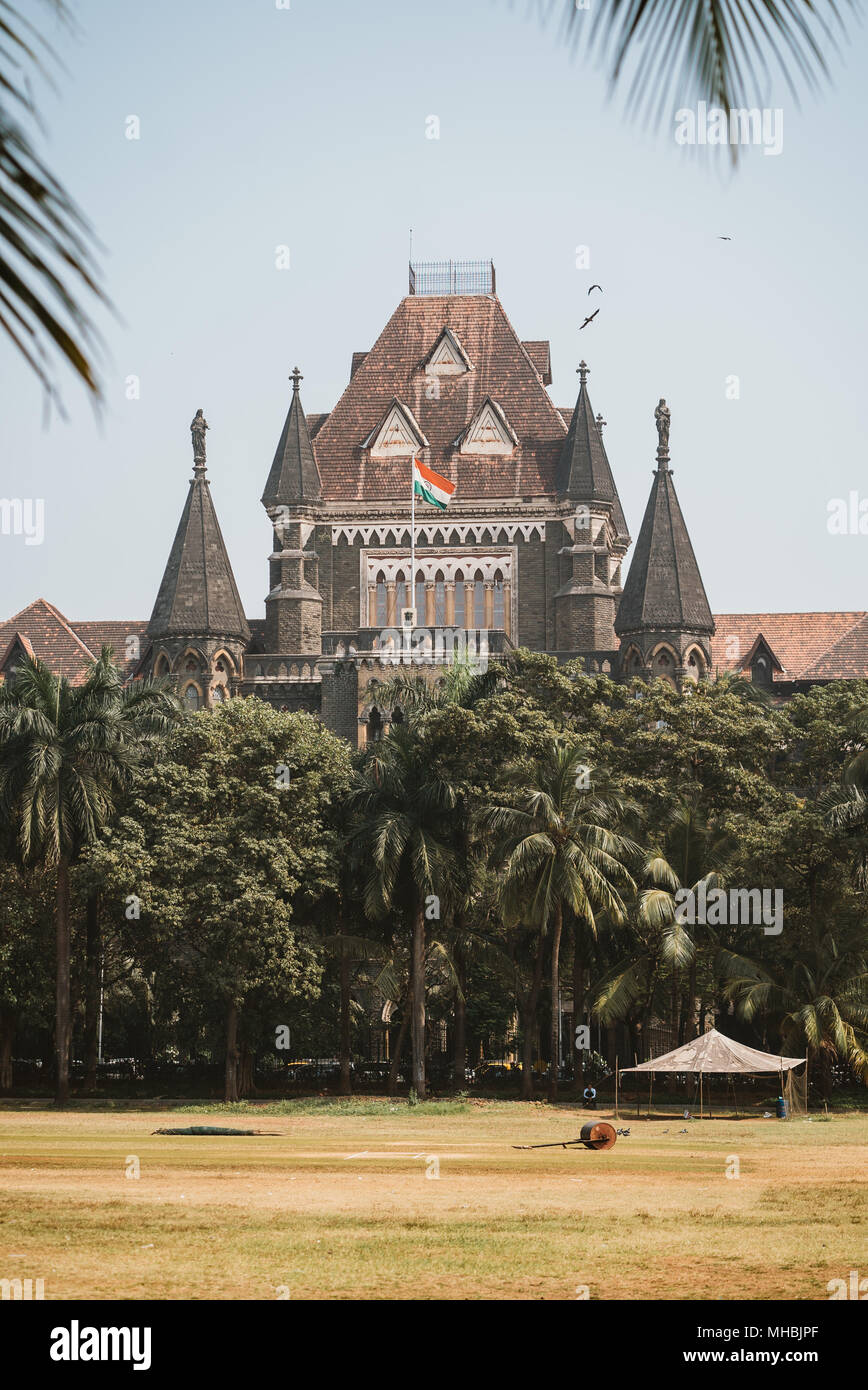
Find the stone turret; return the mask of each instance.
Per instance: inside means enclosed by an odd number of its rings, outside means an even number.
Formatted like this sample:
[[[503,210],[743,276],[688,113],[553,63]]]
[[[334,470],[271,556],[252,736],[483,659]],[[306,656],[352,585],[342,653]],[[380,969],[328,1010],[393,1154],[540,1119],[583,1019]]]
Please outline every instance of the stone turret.
[[[664,678],[679,686],[684,679],[699,680],[707,674],[711,664],[710,640],[716,628],[675,488],[669,462],[670,411],[662,398],[654,412],[658,433],[657,464],[649,498],[614,627],[620,641],[620,664],[623,677]]]
[[[621,584],[621,562],[631,541],[603,442],[603,416],[594,417],[587,390],[588,366],[583,360],[578,369],[580,389],[559,462],[558,492],[573,505],[564,521],[566,533],[559,555],[559,586],[555,596],[555,640],[558,651],[610,652],[616,648],[614,621]]]
[[[321,482],[309,429],[300,398],[301,374],[297,366],[291,375],[292,399],[262,499],[274,531],[273,551],[269,558],[270,586],[267,598],[264,643],[268,652],[319,655],[321,651],[322,599],[319,590],[318,554],[313,543],[318,508],[322,500]]]
[[[240,673],[241,657],[250,635],[206,476],[205,432],[209,427],[200,409],[191,424],[194,458],[194,473],[148,627],[151,649],[149,667],[157,676],[175,674],[181,695],[191,709],[210,704],[229,696]]]

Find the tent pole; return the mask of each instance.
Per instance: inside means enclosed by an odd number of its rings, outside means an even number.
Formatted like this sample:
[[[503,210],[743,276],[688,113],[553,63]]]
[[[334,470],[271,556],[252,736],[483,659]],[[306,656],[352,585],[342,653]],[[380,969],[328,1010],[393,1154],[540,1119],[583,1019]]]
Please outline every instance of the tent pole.
[[[618,1110],[618,1099],[619,1077],[619,1062],[616,1056],[615,1085],[615,1115],[616,1121],[619,1117]]]
[[[700,1069],[699,1076],[699,1087],[700,1109],[700,1119],[703,1119],[703,1096],[702,1073]]]

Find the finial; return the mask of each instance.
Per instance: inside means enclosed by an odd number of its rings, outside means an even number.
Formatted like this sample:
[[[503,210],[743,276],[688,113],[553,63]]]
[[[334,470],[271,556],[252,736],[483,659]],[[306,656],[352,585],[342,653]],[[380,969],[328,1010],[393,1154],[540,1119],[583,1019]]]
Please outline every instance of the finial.
[[[299,386],[303,376],[296,365],[289,377],[293,384],[293,393],[297,394],[299,390]]]
[[[658,467],[668,471],[669,451],[670,411],[664,398],[660,398],[659,402],[655,410],[655,419],[658,436],[658,444],[657,453]]]
[[[589,373],[589,369],[586,362],[582,360],[576,372],[580,375],[580,385],[583,386],[586,384],[587,377]]]
[[[205,433],[210,427],[205,419],[203,409],[199,408],[190,426],[192,439],[194,462],[194,471],[199,474],[206,470],[206,454]]]
[[[602,436],[603,427],[607,425],[607,421],[604,420],[601,413],[598,413],[596,420],[596,424],[599,432]]]

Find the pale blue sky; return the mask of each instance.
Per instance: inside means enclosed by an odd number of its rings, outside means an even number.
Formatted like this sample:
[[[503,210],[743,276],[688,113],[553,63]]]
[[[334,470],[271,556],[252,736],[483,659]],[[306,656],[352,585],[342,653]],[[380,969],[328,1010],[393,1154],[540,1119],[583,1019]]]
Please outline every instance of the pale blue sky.
[[[556,405],[574,402],[579,357],[589,361],[591,400],[608,421],[607,448],[634,539],[646,502],[655,452],[654,405],[665,394],[672,411],[671,462],[713,610],[868,609],[868,536],[829,536],[826,503],[855,489],[868,497],[865,412],[866,36],[861,31],[833,72],[833,88],[798,111],[782,86],[757,98],[784,111],[783,153],[774,158],[750,148],[734,176],[715,150],[683,150],[673,141],[674,120],[655,134],[623,120],[598,74],[571,57],[526,1],[293,0],[288,12],[265,0],[79,0],[79,41],[58,40],[67,71],[44,101],[47,158],[90,217],[107,249],[106,282],[123,324],[108,321],[107,409],[101,427],[72,379],[63,384],[70,419],[43,428],[40,390],[8,348],[0,346],[0,494],[46,499],[46,535],[41,547],[0,535],[0,618],[42,595],[73,619],[149,617],[192,471],[188,424],[200,404],[209,418],[209,478],[246,611],[262,615],[271,533],[259,500],[289,400],[288,372],[299,362],[307,412],[329,410],[347,382],[352,351],[369,348],[406,288],[408,228],[413,225],[417,257],[493,257],[501,301],[521,337],[551,339]],[[579,335],[593,280],[604,286],[599,319]],[[578,244],[591,246],[591,274],[574,266]],[[125,400],[124,379],[140,376],[141,400]],[[278,244],[291,247],[291,269],[274,268]],[[741,399],[725,399],[727,375],[740,376]],[[441,119],[440,140],[425,139],[426,116]],[[125,119],[141,119],[141,140],[125,139]]]

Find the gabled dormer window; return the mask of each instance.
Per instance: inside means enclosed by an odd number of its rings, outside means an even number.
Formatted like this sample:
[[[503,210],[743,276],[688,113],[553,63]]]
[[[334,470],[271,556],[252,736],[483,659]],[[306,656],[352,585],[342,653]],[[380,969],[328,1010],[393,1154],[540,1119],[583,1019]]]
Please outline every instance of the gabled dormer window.
[[[422,364],[422,370],[426,376],[448,377],[462,375],[471,370],[472,365],[456,335],[448,328],[444,327],[432,350]]]
[[[409,456],[428,446],[428,442],[410,409],[396,398],[393,401],[379,425],[369,434],[362,444],[363,448],[369,449],[372,459]]]
[[[518,440],[501,408],[491,397],[487,397],[474,417],[453,443],[463,453],[468,454],[502,456],[511,454],[518,445]]]

